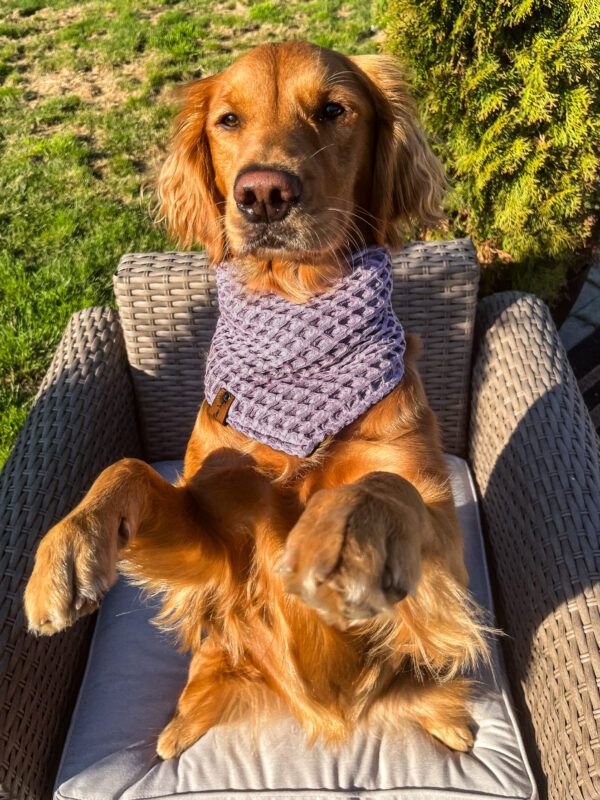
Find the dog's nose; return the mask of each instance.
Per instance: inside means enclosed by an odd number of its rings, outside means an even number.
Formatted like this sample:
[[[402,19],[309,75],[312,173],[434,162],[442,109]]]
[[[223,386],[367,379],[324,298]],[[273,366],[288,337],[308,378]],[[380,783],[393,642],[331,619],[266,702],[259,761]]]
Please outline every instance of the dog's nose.
[[[300,179],[291,173],[279,170],[257,168],[241,173],[237,178],[234,185],[233,195],[238,208],[248,221],[256,223],[268,223],[283,219],[289,212],[292,206],[299,201],[302,190],[302,185]]]

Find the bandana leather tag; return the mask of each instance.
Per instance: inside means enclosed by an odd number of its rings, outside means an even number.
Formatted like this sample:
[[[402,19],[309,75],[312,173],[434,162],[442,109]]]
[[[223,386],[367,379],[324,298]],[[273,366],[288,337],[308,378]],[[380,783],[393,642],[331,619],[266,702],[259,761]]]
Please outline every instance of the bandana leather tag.
[[[229,410],[232,404],[235,399],[234,395],[229,392],[225,388],[220,388],[215,398],[208,409],[208,414],[222,424],[226,424],[226,418]]]
[[[389,250],[378,246],[368,246],[351,255],[349,273],[329,289],[303,304],[295,304],[274,293],[260,294],[248,292],[236,276],[234,263],[219,265],[216,270],[220,315],[207,360],[205,390],[210,415],[251,438],[292,455],[307,457],[326,439],[343,429],[395,388],[404,374],[405,336],[391,305],[392,265]]]

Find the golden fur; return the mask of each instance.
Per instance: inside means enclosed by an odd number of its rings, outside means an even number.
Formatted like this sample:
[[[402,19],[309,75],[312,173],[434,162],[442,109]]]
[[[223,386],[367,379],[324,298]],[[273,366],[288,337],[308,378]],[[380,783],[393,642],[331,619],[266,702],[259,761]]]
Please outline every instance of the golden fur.
[[[462,541],[434,416],[427,403],[416,366],[418,343],[409,337],[404,378],[394,391],[305,460],[276,451],[214,420],[203,402],[186,453],[183,478],[173,487],[140,460],[124,459],[103,472],[82,502],[42,540],[24,599],[31,631],[53,634],[93,609],[121,570],[152,593],[165,593],[158,624],[173,631],[192,655],[189,678],[174,717],[159,738],[157,751],[165,758],[177,755],[210,728],[286,704],[312,739],[341,743],[358,724],[410,719],[451,747],[462,750],[473,744],[467,707],[470,688],[462,673],[486,654],[485,629],[467,593]],[[276,291],[297,303],[327,289],[343,268],[344,254],[363,243],[398,243],[398,226],[416,219],[430,225],[437,219],[444,186],[442,171],[428,147],[395,62],[381,55],[350,58],[302,42],[258,47],[222,73],[187,85],[170,152],[159,179],[160,212],[184,246],[203,241],[213,262],[232,257],[242,266],[249,291]],[[259,243],[233,201],[232,188],[240,168],[253,164],[274,166],[300,176],[304,189],[301,203]],[[325,103],[340,103],[345,113],[324,123],[319,111]],[[234,111],[240,125],[224,130],[220,119]]]

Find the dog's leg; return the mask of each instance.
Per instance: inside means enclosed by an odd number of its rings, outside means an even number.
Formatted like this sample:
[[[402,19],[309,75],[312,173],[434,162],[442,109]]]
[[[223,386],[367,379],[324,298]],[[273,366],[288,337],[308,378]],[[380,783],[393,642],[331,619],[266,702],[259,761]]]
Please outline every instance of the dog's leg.
[[[157,744],[157,753],[164,760],[178,756],[214,726],[248,719],[258,722],[269,706],[269,699],[276,699],[267,687],[260,672],[248,663],[243,666],[239,664],[233,669],[225,654],[209,640],[204,640],[200,651],[191,661],[187,684],[179,698],[174,716],[159,736]]]
[[[426,504],[421,494],[410,482],[395,474],[378,472],[369,474],[354,483],[318,491],[310,498],[303,513],[289,534],[279,566],[289,590],[318,611],[327,623],[344,630],[349,628],[366,639],[379,654],[383,654],[394,670],[415,670],[433,678],[439,685],[487,658],[486,628],[480,611],[470,599],[467,591],[460,533],[451,499]]]
[[[468,751],[473,745],[473,736],[475,724],[468,710],[468,699],[472,691],[471,682],[463,678],[459,678],[443,683],[439,683],[431,679],[419,679],[409,675],[402,675],[395,678],[393,684],[380,699],[376,700],[369,710],[367,718],[369,722],[379,721],[395,730],[398,726],[398,719],[405,718],[416,723],[451,749],[459,751]]]
[[[44,536],[39,545],[32,574],[25,590],[25,608],[30,631],[40,634],[51,634],[70,626],[79,618],[96,609],[102,596],[117,579],[117,561],[123,551],[140,533],[149,520],[154,528],[174,531],[179,526],[197,526],[195,501],[186,487],[174,487],[144,462],[134,459],[123,459],[102,472],[78,506]]]

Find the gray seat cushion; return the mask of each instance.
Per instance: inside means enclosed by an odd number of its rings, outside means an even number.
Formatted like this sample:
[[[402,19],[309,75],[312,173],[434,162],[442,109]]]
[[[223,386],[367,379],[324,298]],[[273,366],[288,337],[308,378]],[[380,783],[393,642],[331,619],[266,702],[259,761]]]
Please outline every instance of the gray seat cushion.
[[[339,753],[306,744],[296,723],[291,717],[272,723],[255,738],[244,724],[211,730],[178,759],[162,762],[155,754],[156,737],[170,718],[186,680],[188,660],[149,621],[156,609],[143,603],[137,590],[120,581],[106,597],[100,610],[88,663],[71,723],[55,788],[56,799],[89,800],[169,798],[184,795],[188,798],[237,798],[241,795],[265,798],[341,798],[376,797],[385,800],[449,798],[538,798],[516,724],[498,651],[494,644],[494,679],[487,670],[478,675],[482,687],[471,711],[478,726],[474,750],[466,754],[453,752],[414,727],[378,736],[359,731]],[[492,611],[492,602],[474,490],[466,462],[451,455],[452,486],[466,540],[466,556],[473,595],[479,603]],[[180,462],[163,462],[153,466],[172,481]]]

